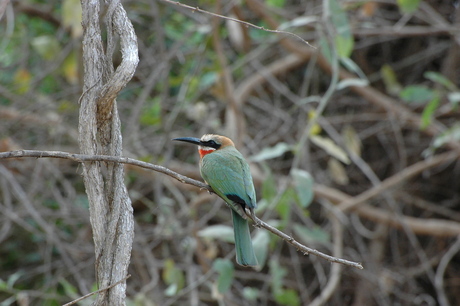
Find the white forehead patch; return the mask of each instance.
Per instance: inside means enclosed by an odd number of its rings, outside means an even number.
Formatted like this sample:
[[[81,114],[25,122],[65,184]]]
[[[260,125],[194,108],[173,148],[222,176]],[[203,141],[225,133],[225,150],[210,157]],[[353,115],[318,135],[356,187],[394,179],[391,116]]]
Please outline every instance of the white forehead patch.
[[[201,137],[201,141],[208,141],[214,138],[216,136],[213,134],[206,134]]]

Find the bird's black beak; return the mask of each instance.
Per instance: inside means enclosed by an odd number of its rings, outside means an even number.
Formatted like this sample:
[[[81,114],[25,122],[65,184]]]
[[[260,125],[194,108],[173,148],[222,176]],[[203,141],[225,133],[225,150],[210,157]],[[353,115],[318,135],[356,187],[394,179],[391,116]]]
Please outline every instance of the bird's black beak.
[[[191,143],[197,145],[203,145],[201,139],[192,137],[183,137],[179,138],[175,138],[171,140],[175,141],[179,141]]]

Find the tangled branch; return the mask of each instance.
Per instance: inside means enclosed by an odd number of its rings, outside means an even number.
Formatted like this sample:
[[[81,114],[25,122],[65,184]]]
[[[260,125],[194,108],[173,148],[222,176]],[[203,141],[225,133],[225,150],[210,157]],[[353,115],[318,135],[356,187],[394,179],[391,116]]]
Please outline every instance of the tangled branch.
[[[165,174],[183,183],[195,186],[201,189],[205,189],[213,193],[215,193],[210,186],[202,182],[190,178],[175,172],[165,167],[149,163],[126,157],[122,157],[103,155],[93,155],[75,154],[66,152],[56,151],[22,150],[17,151],[1,152],[0,155],[0,159],[21,158],[27,157],[42,158],[55,158],[66,159],[81,163],[90,162],[104,162],[128,164],[151,170]],[[288,243],[294,246],[299,251],[306,255],[311,254],[332,262],[354,267],[359,269],[363,269],[362,264],[328,255],[306,246],[300,243],[292,237],[273,227],[258,218],[253,214],[247,213],[248,217],[254,221],[256,227],[263,228],[278,236]]]

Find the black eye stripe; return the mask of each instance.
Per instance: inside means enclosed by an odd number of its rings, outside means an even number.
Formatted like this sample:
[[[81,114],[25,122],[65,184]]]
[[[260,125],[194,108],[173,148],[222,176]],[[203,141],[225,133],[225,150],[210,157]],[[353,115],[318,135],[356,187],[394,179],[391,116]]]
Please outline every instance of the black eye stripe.
[[[207,140],[209,141],[204,141],[203,144],[205,144],[207,146],[217,149],[222,145],[217,143],[213,140]]]

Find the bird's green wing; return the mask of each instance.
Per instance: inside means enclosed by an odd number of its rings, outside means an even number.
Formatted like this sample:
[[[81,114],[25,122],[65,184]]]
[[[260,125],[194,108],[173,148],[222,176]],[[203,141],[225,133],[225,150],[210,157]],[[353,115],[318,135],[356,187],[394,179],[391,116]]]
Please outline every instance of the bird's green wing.
[[[237,204],[243,204],[253,210],[256,206],[256,199],[255,192],[249,166],[240,153],[235,148],[230,148],[233,150],[222,150],[218,152],[209,154],[202,158],[201,173],[206,182],[211,186],[216,193],[225,198],[227,203],[233,207],[236,211],[240,211],[240,207],[237,207]]]

